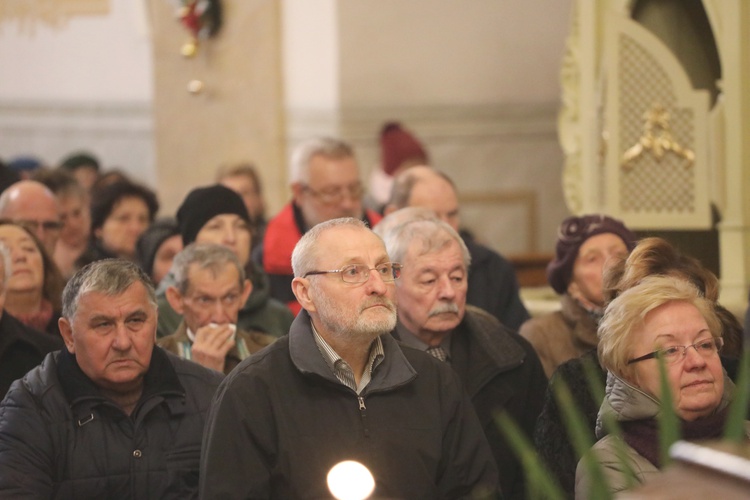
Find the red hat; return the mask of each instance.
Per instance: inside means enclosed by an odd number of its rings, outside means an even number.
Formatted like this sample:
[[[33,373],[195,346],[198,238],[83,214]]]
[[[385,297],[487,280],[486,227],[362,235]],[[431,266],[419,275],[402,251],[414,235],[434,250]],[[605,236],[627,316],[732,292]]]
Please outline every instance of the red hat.
[[[408,162],[412,165],[424,163],[428,163],[428,156],[420,142],[397,122],[388,122],[384,126],[381,132],[380,140],[381,148],[381,160],[384,172],[391,176],[403,165]]]

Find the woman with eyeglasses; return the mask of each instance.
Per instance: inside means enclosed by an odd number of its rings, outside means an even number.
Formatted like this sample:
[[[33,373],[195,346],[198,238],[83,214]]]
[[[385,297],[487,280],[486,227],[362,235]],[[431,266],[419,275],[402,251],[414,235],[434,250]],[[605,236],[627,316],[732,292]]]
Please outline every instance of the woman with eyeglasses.
[[[57,324],[61,311],[61,297],[64,281],[56,265],[35,235],[24,226],[7,220],[0,220],[0,241],[9,249],[11,256],[11,273],[6,284],[5,310],[25,325],[52,334],[60,336]]]
[[[599,339],[598,351],[600,363],[609,372],[604,400],[600,408],[596,433],[600,439],[591,450],[603,466],[610,489],[613,493],[627,489],[629,469],[633,471],[637,485],[658,474],[660,469],[658,423],[656,418],[663,404],[671,404],[680,420],[682,440],[718,439],[722,436],[733,386],[723,369],[719,354],[723,345],[721,321],[715,311],[713,302],[705,298],[695,286],[682,279],[665,276],[653,276],[622,292],[607,306],[598,330]],[[617,454],[619,436],[604,435],[603,421],[611,415],[621,426],[626,456],[624,463]],[[575,498],[589,498],[590,479],[583,459],[576,470]],[[671,397],[668,401],[661,391],[659,362],[664,362]]]
[[[680,278],[698,287],[701,294],[714,304],[715,309],[722,323],[724,345],[721,354],[722,363],[730,378],[734,378],[738,364],[737,357],[741,349],[742,326],[733,314],[717,302],[719,295],[719,279],[696,259],[682,253],[678,249],[662,238],[651,237],[640,240],[626,259],[613,261],[603,276],[603,294],[605,303],[609,303],[620,294],[650,276],[659,275]],[[561,410],[556,400],[555,393],[558,386],[564,383],[570,390],[575,405],[583,414],[585,427],[591,439],[596,439],[595,431],[598,412],[602,402],[601,397],[591,393],[585,364],[593,366],[603,386],[606,381],[607,373],[600,363],[596,348],[580,357],[572,359],[559,366],[550,380],[542,411],[537,422],[534,439],[536,448],[569,499],[574,497],[576,465],[579,459],[567,434]]]

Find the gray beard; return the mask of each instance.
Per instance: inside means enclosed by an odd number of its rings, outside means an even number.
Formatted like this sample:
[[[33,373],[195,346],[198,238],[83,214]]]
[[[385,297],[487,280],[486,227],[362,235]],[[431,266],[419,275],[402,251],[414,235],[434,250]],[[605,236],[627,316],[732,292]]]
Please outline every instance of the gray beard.
[[[395,305],[386,298],[374,302],[381,303],[385,302],[389,307],[390,314],[380,318],[372,319],[368,319],[360,315],[353,321],[346,315],[341,313],[338,308],[334,306],[325,297],[321,296],[322,300],[318,308],[318,312],[319,318],[324,328],[332,335],[343,340],[350,340],[353,338],[359,338],[373,340],[379,336],[390,332],[395,328],[397,321],[397,316]],[[365,304],[363,308],[368,306],[370,304]]]
[[[324,327],[333,335],[340,338],[365,337],[373,339],[376,337],[391,331],[396,327],[397,317],[395,311],[387,317],[371,320],[361,317],[357,318],[356,322],[342,322],[340,317],[333,315],[319,313],[320,320]]]

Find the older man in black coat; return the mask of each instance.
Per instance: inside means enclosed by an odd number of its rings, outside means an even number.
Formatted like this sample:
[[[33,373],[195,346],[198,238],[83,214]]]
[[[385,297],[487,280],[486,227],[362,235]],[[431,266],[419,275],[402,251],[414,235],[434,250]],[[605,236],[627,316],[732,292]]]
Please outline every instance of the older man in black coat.
[[[481,309],[466,305],[469,253],[462,239],[451,226],[420,209],[407,208],[393,213],[384,219],[376,230],[384,239],[391,259],[403,265],[402,275],[396,286],[398,305],[398,323],[392,334],[403,343],[425,351],[450,364],[461,380],[476,410],[497,462],[504,499],[525,499],[522,467],[496,425],[494,417],[497,412],[506,411],[531,439],[536,421],[541,409],[547,380],[538,357],[529,343],[501,324],[495,317]]]

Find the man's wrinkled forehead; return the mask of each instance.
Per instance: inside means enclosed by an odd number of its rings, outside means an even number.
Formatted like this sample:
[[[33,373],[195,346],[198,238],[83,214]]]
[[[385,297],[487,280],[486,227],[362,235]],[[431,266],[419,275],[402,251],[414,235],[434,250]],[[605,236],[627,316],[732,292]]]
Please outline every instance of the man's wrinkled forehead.
[[[157,303],[151,300],[148,293],[143,285],[144,290],[142,294],[135,290],[136,283],[133,283],[125,290],[120,293],[109,293],[108,291],[92,289],[87,290],[83,290],[78,294],[77,301],[76,315],[83,309],[90,308],[98,302],[105,304],[114,304],[122,300],[127,301],[135,305],[135,307],[155,312],[158,307]]]
[[[333,263],[334,262],[343,264],[361,262],[364,255],[377,255],[376,261],[388,261],[388,256],[383,240],[369,229],[351,226],[333,227],[321,235],[316,246],[316,260],[319,265],[325,262]]]

